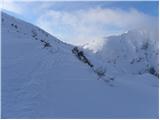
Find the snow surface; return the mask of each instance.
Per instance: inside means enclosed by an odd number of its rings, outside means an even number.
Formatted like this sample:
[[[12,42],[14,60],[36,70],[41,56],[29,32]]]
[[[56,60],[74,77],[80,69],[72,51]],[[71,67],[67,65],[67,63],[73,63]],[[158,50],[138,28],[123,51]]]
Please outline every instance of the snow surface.
[[[94,64],[97,64],[97,59],[99,59],[98,64],[100,66],[102,66],[106,68],[106,69],[109,68],[108,73],[112,72],[112,75],[114,71],[114,73],[123,74],[139,74],[146,73],[148,68],[153,67],[158,74],[159,68],[158,69],[159,63],[159,56],[158,39],[154,39],[150,38],[150,37],[146,31],[142,31],[132,30],[133,31],[128,31],[128,32],[121,35],[113,36],[108,37],[101,41],[102,44],[99,50],[94,49],[94,43],[85,45],[82,47],[87,50],[88,50],[88,54],[93,58],[90,59],[94,60]],[[96,53],[94,54],[90,53],[90,51],[92,51]],[[116,70],[114,70],[110,71],[111,67]]]
[[[145,58],[142,63],[131,66],[126,61],[137,57],[144,56],[143,52],[136,53],[127,49],[135,46],[128,46],[127,41],[133,37],[125,38],[123,44],[120,44],[115,41],[117,37],[115,36],[110,37],[110,44],[104,44],[104,47],[98,53],[94,54],[84,49],[84,53],[94,65],[95,69],[106,69],[106,76],[100,79],[90,67],[79,60],[76,57],[71,51],[74,46],[64,43],[37,27],[3,13],[2,14],[2,118],[158,118],[158,77],[145,72],[142,74],[137,74],[137,71],[145,70],[146,60]],[[113,60],[118,54],[121,58],[118,59],[116,64],[112,64]],[[107,81],[108,77],[107,76],[115,77],[113,81]],[[48,43],[52,46],[50,47],[44,47],[44,41]],[[137,41],[132,41],[136,44],[142,44]],[[134,33],[129,33],[131,37]],[[121,57],[125,55],[128,58]],[[154,61],[149,63],[158,63]],[[124,52],[120,51],[124,48]],[[110,63],[106,61],[110,59]],[[123,38],[126,35],[122,35]],[[137,32],[135,36],[137,36]],[[141,37],[141,35],[137,37]]]

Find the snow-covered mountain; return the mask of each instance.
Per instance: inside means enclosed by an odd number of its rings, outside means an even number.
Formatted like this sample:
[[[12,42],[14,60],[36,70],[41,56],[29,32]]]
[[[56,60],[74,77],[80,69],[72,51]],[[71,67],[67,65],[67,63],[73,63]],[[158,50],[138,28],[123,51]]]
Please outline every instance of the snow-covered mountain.
[[[117,38],[116,36],[109,37],[107,41],[103,46],[101,50],[95,54],[81,48],[85,57],[89,60],[93,67],[90,66],[76,56],[73,51],[74,46],[64,43],[41,29],[37,27],[3,13],[2,14],[2,118],[158,118],[158,77],[149,73],[145,72],[141,74],[131,74],[142,70],[148,59],[143,60],[142,64],[136,63],[140,56],[145,57],[143,50],[136,55],[136,46],[128,46],[127,39],[131,39],[132,36],[128,38],[127,35],[133,33],[127,33],[120,36],[125,38],[125,39],[118,41],[124,43],[122,44],[117,43]],[[133,65],[129,66],[125,61],[131,62],[133,59]],[[134,47],[135,51],[128,51],[130,47]],[[142,44],[135,40],[133,44]],[[116,63],[112,63],[117,56]],[[134,54],[130,57],[126,56],[129,54]],[[137,71],[136,66],[140,66]],[[110,63],[106,61],[110,59]],[[123,63],[121,67],[119,63]],[[137,37],[142,37],[136,35]],[[112,77],[115,79],[110,79]],[[125,72],[130,71],[132,72]]]
[[[100,46],[92,58],[95,59],[93,58],[99,59],[99,66],[103,67],[107,70],[109,70],[106,72],[113,74],[140,74],[149,73],[154,75],[158,77],[159,69],[158,71],[159,61],[159,56],[158,52],[159,50],[158,43],[158,39],[153,39],[150,36],[148,31],[132,30],[120,35],[107,37],[102,41],[101,41],[99,46]],[[86,44],[83,48],[93,51],[94,50],[94,42],[90,44]],[[111,67],[110,69],[111,66],[114,70],[110,71]],[[94,64],[98,63],[96,59]],[[93,56],[92,53],[91,56]]]

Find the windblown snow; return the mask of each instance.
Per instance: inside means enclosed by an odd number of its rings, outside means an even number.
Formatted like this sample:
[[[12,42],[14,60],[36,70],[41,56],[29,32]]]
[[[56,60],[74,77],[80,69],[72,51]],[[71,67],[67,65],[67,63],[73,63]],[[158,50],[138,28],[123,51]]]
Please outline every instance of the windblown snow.
[[[87,49],[79,48],[83,52],[85,56],[93,65],[92,67],[78,59],[76,55],[72,53],[73,46],[62,42],[41,29],[37,27],[3,13],[2,14],[2,118],[158,118],[158,48],[156,44],[159,40],[150,40],[144,33],[137,31],[130,31],[119,36],[115,36],[107,37],[102,47],[98,52],[94,53]]]

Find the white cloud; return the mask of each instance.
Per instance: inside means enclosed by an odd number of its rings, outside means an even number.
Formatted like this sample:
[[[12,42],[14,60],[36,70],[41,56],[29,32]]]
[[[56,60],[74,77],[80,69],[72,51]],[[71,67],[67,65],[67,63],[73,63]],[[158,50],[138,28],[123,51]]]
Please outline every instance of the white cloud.
[[[9,11],[20,14],[22,14],[24,10],[23,11],[23,6],[18,5],[18,4],[19,3],[14,0],[3,0],[2,3],[2,8]]]
[[[116,34],[132,29],[149,29],[153,30],[158,23],[158,19],[155,17],[150,16],[140,12],[134,9],[130,9],[129,11],[124,11],[120,9],[111,9],[93,8],[95,9],[82,10],[66,12],[68,11],[59,11],[49,10],[45,13],[44,13],[39,17],[37,21],[37,25],[38,25],[54,35],[67,42],[74,44],[84,44],[88,42],[88,41],[97,40],[101,40],[102,38],[112,34]]]
[[[99,7],[81,10],[71,11],[57,11],[53,10],[54,6],[57,3],[52,2],[52,4],[49,2],[34,2],[23,0],[24,1],[16,0],[4,0],[2,8],[19,14],[28,16],[29,17],[37,17],[36,24],[50,33],[64,41],[73,44],[85,44],[88,42],[93,42],[94,40],[94,44],[100,44],[100,40],[109,35],[118,34],[125,32],[128,30],[133,29],[148,29],[152,32],[157,33],[156,35],[152,35],[157,37],[158,35],[158,17],[153,17],[133,9],[127,10],[129,11],[118,9],[103,9]]]

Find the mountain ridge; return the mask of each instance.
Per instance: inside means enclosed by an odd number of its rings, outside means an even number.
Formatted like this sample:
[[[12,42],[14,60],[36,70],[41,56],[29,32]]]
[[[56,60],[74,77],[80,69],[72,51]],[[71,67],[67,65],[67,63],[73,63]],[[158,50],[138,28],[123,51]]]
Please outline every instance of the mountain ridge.
[[[99,56],[94,56],[86,50],[79,48],[95,67],[97,71],[104,72],[108,75],[114,75],[115,79],[112,81],[106,81],[107,76],[101,77],[97,76],[91,67],[79,60],[72,52],[73,46],[64,44],[55,38],[49,35],[44,31],[39,30],[38,28],[17,19],[14,19],[8,15],[2,13],[2,118],[75,118],[158,118],[158,78],[150,74],[146,73],[141,75],[137,74],[115,74],[119,68],[115,69],[114,66],[103,66],[104,62]]]

